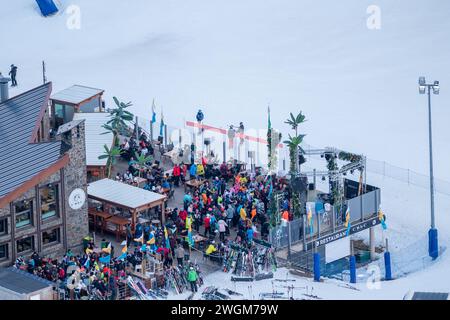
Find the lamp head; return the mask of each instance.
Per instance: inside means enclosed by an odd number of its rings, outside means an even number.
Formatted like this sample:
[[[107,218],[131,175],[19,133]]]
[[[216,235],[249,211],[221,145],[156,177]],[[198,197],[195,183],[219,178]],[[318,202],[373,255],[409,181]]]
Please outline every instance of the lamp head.
[[[421,76],[423,77],[419,77],[419,82],[418,80],[419,86],[419,93],[421,94],[425,94],[426,92],[426,82],[425,77]]]
[[[433,93],[437,95],[438,95],[440,90],[440,86],[439,81],[434,81],[433,88],[432,86],[433,90]]]

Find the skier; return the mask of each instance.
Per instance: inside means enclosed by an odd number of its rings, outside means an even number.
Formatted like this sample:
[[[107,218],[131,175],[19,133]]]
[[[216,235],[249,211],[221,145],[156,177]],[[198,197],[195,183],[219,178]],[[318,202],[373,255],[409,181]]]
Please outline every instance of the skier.
[[[13,64],[11,64],[11,69],[9,73],[9,74],[11,77],[12,84],[11,87],[13,87],[17,86],[16,76],[17,72],[17,66],[16,66]]]
[[[193,292],[197,292],[197,283],[198,275],[194,268],[191,266],[189,269],[188,276],[187,274],[187,279],[189,282],[191,287],[191,291]]]
[[[185,251],[181,244],[180,244],[175,251],[176,257],[177,257],[177,261],[179,266],[183,266],[183,261],[185,253]]]

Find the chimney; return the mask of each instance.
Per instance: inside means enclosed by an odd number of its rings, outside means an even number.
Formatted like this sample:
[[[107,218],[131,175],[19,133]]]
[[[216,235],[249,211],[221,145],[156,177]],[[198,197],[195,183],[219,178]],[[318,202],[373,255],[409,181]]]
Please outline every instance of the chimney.
[[[0,103],[4,101],[9,99],[9,81],[12,79],[4,77],[3,77],[0,72]]]

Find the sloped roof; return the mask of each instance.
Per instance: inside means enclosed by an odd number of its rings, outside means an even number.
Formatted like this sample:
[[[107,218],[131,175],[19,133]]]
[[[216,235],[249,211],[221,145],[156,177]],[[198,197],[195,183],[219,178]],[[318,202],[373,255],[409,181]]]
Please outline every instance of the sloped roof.
[[[99,156],[104,154],[104,145],[110,148],[113,142],[113,134],[109,132],[102,127],[109,119],[110,113],[102,113],[98,112],[94,113],[74,113],[74,120],[85,120],[85,130],[86,152],[86,166],[106,166],[107,162],[107,159],[98,159]]]
[[[44,170],[56,163],[61,158],[61,141],[56,141],[37,143],[31,143],[39,123],[47,105],[52,86],[50,83],[43,85],[26,92],[0,103],[0,203],[2,198],[36,176]]]
[[[0,286],[20,294],[27,294],[31,293],[53,286],[53,283],[24,271],[11,267],[6,269],[0,270]]]
[[[87,190],[88,196],[95,199],[109,202],[131,209],[136,209],[157,202],[161,201],[166,198],[166,196],[120,182],[109,179],[102,179],[89,184]]]
[[[73,85],[73,86],[58,92],[52,95],[50,99],[77,105],[99,94],[101,94],[105,91],[101,89],[94,88],[78,85]]]

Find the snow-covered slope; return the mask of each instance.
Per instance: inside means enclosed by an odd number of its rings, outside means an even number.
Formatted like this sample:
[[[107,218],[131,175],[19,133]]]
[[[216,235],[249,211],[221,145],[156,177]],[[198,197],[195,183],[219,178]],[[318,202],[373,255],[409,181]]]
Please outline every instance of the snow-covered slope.
[[[19,65],[18,86],[10,94],[17,94],[41,83],[41,60],[47,61],[47,78],[53,82],[55,92],[76,83],[105,89],[108,104],[113,95],[134,103],[133,111],[138,115],[149,118],[152,98],[163,108],[166,122],[174,126],[181,125],[183,119],[193,119],[198,106],[204,110],[206,122],[218,126],[244,121],[247,128],[266,128],[266,105],[271,104],[273,125],[287,132],[284,120],[290,111],[303,110],[309,120],[301,130],[308,134],[308,143],[319,146],[336,146],[424,173],[428,172],[427,152],[428,144],[426,97],[418,95],[417,76],[424,75],[429,80],[441,80],[441,95],[433,97],[435,175],[450,181],[450,171],[447,166],[450,161],[449,93],[450,85],[449,2],[440,0],[376,1],[381,10],[381,30],[368,30],[366,8],[374,2],[363,0],[336,1],[290,0],[243,1],[195,0],[133,0],[60,0],[63,10],[55,17],[41,18],[34,0],[16,0],[0,2],[1,30],[0,71],[6,74],[11,63]],[[383,207],[387,215],[392,249],[401,251],[426,235],[429,222],[429,201],[427,191],[373,175],[369,177],[369,183],[382,187]],[[343,296],[339,291],[326,289],[324,296],[332,298],[401,298],[408,288],[450,291],[450,284],[446,275],[450,262],[445,252],[440,261],[422,271],[383,285],[388,291],[362,294],[355,291]],[[437,222],[440,232],[441,245],[448,246],[450,231],[450,198],[437,194]],[[63,12],[71,5],[79,5],[81,16],[81,30],[67,29],[67,21],[74,15]],[[335,288],[321,283],[322,288]]]
[[[19,66],[20,92],[41,83],[40,64],[44,58],[48,66],[48,78],[54,82],[55,91],[77,83],[106,89],[108,101],[115,95],[134,102],[137,115],[149,117],[152,98],[163,108],[168,123],[180,126],[182,118],[193,119],[198,105],[204,109],[207,122],[219,126],[245,121],[247,128],[266,128],[266,106],[270,101],[273,111],[273,125],[287,131],[283,122],[290,111],[303,110],[309,119],[304,128],[312,145],[331,145],[363,153],[374,159],[380,159],[424,173],[428,173],[426,160],[427,144],[426,97],[418,95],[417,80],[419,75],[425,75],[430,80],[441,80],[442,94],[433,98],[436,175],[450,181],[450,172],[446,165],[450,160],[448,148],[450,109],[445,106],[449,104],[450,63],[448,59],[450,23],[447,17],[450,3],[441,0],[421,1],[376,1],[381,10],[381,30],[368,30],[366,8],[374,2],[354,0],[343,3],[329,0],[315,1],[310,0],[224,1],[136,0],[131,3],[118,0],[59,0],[64,9],[74,4],[81,9],[81,30],[71,30],[66,27],[67,20],[73,16],[62,12],[55,17],[41,18],[34,0],[17,0],[1,3],[0,17],[4,27],[0,29],[2,48],[0,52],[0,70],[5,73],[12,62]]]

